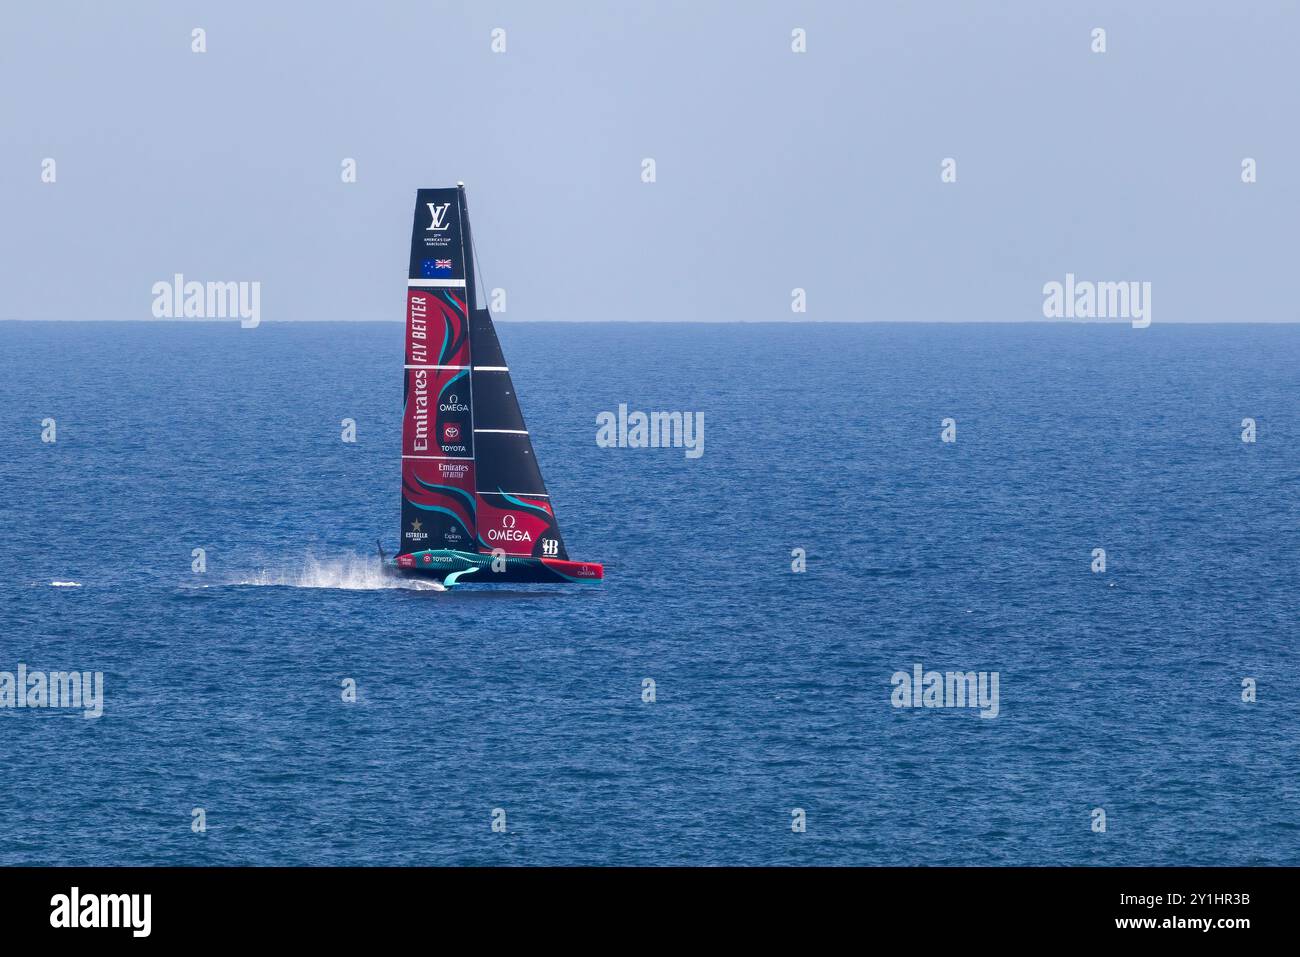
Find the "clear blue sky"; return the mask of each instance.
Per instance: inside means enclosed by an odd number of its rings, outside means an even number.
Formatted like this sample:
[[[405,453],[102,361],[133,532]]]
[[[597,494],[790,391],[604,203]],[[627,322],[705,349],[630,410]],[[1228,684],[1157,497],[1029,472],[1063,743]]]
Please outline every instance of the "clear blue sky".
[[[182,271],[187,279],[261,281],[263,319],[400,320],[415,188],[466,182],[486,284],[508,289],[509,320],[1042,320],[1042,284],[1072,271],[1081,279],[1151,281],[1154,321],[1296,321],[1300,13],[1295,2],[832,2],[424,3],[6,3],[0,17],[0,248],[5,286],[0,318],[150,319],[151,285]],[[790,313],[790,289],[807,289],[808,313]],[[943,158],[958,160],[958,183],[939,182]],[[1241,183],[1242,158],[1258,160],[1258,183]],[[1107,53],[1090,52],[1092,27],[1107,29]],[[807,29],[807,54],[791,53],[791,29]],[[340,182],[343,158],[357,160],[358,183]],[[208,52],[190,52],[192,28],[206,29]],[[657,183],[641,183],[642,158],[656,159]],[[57,183],[40,182],[43,158],[57,160]],[[490,51],[494,27],[506,29],[507,53]]]

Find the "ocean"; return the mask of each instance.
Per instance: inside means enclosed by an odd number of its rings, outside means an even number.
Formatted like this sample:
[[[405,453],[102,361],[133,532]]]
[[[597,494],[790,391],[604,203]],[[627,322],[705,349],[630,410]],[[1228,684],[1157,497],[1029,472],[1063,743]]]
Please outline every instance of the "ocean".
[[[369,323],[3,322],[0,333],[0,670],[103,672],[103,716],[87,720],[79,709],[0,708],[0,864],[658,864],[1047,865],[1300,864],[1298,556],[1300,552],[1300,325],[1071,324],[500,324],[500,334],[571,558],[606,563],[601,586],[478,586],[444,592],[396,586],[378,577],[374,541],[397,545],[402,324]],[[598,447],[597,414],[629,410],[703,412],[704,450]],[[896,673],[923,670],[997,673],[997,717],[970,707],[896,707]],[[355,420],[356,442],[342,442],[343,419]]]

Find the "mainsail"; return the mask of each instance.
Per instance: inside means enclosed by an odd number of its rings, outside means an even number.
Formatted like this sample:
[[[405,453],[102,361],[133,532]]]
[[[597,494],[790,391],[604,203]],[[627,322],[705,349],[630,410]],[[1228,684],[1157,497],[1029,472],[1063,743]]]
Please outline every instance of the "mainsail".
[[[564,560],[568,557],[489,311],[477,307],[472,241],[463,187],[418,190],[408,276],[402,457],[402,519],[399,554],[438,549]]]

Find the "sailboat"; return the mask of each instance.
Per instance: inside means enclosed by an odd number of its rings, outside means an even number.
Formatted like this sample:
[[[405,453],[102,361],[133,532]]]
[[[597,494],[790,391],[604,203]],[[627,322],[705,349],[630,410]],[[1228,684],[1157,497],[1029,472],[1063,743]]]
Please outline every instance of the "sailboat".
[[[446,588],[461,582],[490,583],[598,582],[604,578],[601,563],[570,561],[489,310],[477,307],[474,252],[464,188],[461,182],[454,188],[418,189],[409,264],[406,315],[400,545],[396,556],[386,559],[380,545],[380,560],[387,574],[435,579]]]

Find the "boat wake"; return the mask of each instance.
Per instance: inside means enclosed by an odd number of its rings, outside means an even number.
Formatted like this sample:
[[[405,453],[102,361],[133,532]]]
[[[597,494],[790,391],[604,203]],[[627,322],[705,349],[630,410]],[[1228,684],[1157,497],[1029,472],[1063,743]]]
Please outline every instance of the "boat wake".
[[[300,565],[265,569],[253,575],[232,581],[228,584],[251,586],[270,586],[349,590],[368,590],[395,589],[425,591],[445,591],[444,586],[436,581],[385,576],[377,557],[350,555],[332,559],[320,560],[307,554]]]

